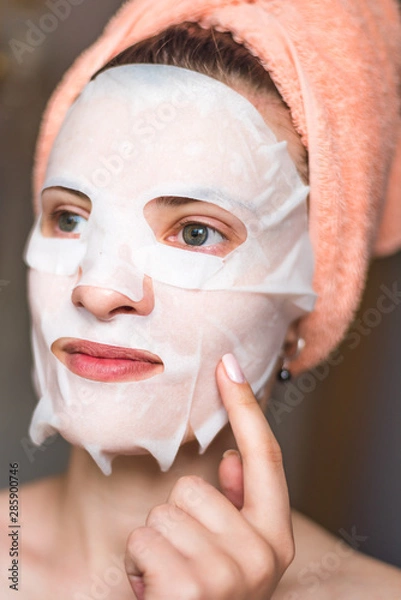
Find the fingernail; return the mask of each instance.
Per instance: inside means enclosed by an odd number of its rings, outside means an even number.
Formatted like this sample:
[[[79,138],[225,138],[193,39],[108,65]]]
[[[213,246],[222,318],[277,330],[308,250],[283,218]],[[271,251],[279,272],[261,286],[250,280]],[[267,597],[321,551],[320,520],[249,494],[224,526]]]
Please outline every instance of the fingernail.
[[[226,458],[231,456],[235,456],[240,457],[240,453],[236,450],[234,449],[230,449],[228,450],[227,450],[223,453],[222,458]]]
[[[227,375],[232,382],[242,384],[246,381],[240,366],[239,365],[237,360],[233,354],[226,354],[222,357],[222,361],[224,365]]]

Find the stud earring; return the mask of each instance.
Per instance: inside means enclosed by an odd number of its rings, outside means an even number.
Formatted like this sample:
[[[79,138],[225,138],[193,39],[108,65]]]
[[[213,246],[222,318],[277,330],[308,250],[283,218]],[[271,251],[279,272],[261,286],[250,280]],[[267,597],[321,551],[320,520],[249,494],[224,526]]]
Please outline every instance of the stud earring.
[[[290,380],[292,376],[290,371],[286,365],[287,361],[284,359],[281,367],[277,374],[277,378],[279,382],[284,383]]]
[[[283,383],[290,381],[292,376],[288,365],[290,360],[293,360],[298,357],[302,350],[305,346],[305,342],[303,338],[299,338],[297,341],[297,346],[295,352],[288,356],[282,356],[283,360],[282,365],[280,369],[277,374],[277,380]]]

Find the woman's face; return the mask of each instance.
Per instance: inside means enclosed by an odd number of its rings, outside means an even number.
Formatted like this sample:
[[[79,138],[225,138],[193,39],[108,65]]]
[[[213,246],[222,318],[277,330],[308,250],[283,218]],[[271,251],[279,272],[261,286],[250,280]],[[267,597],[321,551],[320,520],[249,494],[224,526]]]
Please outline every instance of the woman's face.
[[[289,323],[312,308],[314,299],[312,288],[313,262],[307,229],[306,190],[284,145],[278,142],[257,111],[243,97],[215,80],[180,68],[138,65],[110,69],[89,84],[71,109],[52,150],[42,197],[42,211],[27,248],[37,390],[41,397],[30,428],[34,440],[40,442],[56,429],[71,442],[85,447],[105,472],[109,472],[113,455],[152,452],[164,470],[170,466],[185,436],[194,435],[204,449],[227,421],[219,398],[213,373],[223,353],[235,352],[255,392],[260,391],[272,370]]]

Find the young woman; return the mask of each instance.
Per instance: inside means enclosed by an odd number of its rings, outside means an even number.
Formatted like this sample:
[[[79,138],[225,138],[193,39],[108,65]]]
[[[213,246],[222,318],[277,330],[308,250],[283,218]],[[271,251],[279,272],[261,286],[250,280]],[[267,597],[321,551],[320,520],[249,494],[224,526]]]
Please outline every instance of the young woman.
[[[400,572],[361,555],[290,509],[280,451],[255,397],[265,406],[277,370],[284,379],[289,370],[311,365],[335,344],[351,316],[362,273],[340,268],[328,259],[339,237],[320,236],[321,248],[314,247],[316,259],[314,286],[319,298],[314,311],[313,264],[308,228],[316,227],[316,201],[327,233],[342,216],[345,226],[339,230],[347,262],[369,247],[372,221],[349,230],[353,211],[364,207],[365,198],[325,213],[317,193],[324,183],[311,181],[311,198],[308,210],[309,165],[314,167],[311,178],[328,171],[315,145],[325,119],[323,114],[308,130],[310,161],[295,91],[291,110],[281,97],[262,63],[227,33],[212,12],[197,19],[203,27],[187,22],[193,13],[164,1],[160,6],[169,16],[148,15],[142,3],[129,3],[102,40],[69,76],[50,107],[38,150],[36,199],[39,215],[27,249],[37,388],[41,398],[31,425],[31,435],[38,443],[57,430],[73,444],[68,473],[24,487],[22,495],[24,520],[23,579],[20,593],[23,598],[121,598],[230,598],[294,600],[300,598],[397,598],[401,592]],[[259,18],[277,16],[278,8],[243,2],[249,30],[255,32]],[[326,578],[318,567],[332,554],[338,559],[338,567]],[[368,186],[378,189],[389,168],[381,162]],[[344,198],[364,182],[344,170],[356,187],[343,180]],[[331,298],[333,282],[345,296],[336,313]],[[295,3],[288,2],[280,6],[290,19]],[[327,206],[335,183],[325,180]],[[226,21],[239,18],[236,2]],[[379,208],[376,196],[370,202],[370,216]],[[8,543],[2,553],[2,565],[8,565]],[[255,49],[258,37],[249,35],[249,47]],[[143,34],[129,27],[142,21]],[[280,66],[271,69],[282,84]],[[334,329],[321,340],[321,332],[330,325]],[[313,96],[302,79],[304,96]],[[321,276],[332,268],[332,281]],[[395,149],[389,144],[387,163]],[[314,95],[313,107],[322,111]],[[13,597],[9,586],[3,597]],[[346,134],[338,132],[339,145]]]

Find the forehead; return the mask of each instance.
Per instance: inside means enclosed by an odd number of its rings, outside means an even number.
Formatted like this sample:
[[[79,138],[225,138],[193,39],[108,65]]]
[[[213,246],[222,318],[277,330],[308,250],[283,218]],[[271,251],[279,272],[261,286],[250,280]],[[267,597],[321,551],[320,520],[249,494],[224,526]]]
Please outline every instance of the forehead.
[[[106,187],[121,194],[129,189],[139,195],[152,188],[162,186],[164,194],[168,193],[166,186],[183,187],[187,196],[191,190],[213,190],[218,194],[227,194],[240,201],[256,194],[266,182],[266,178],[277,158],[275,151],[278,145],[275,136],[249,101],[227,86],[211,78],[185,69],[160,65],[129,65],[108,70],[88,84],[69,112],[52,150],[47,173],[47,182],[54,178],[77,179],[76,184],[85,187],[82,191],[95,193],[99,188]],[[179,193],[176,188],[169,193]]]

